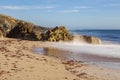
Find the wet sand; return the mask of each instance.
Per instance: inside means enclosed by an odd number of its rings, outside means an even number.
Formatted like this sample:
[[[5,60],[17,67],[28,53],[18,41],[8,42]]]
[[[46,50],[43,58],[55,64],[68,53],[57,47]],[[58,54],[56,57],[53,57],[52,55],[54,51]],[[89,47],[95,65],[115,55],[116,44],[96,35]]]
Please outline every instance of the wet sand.
[[[37,52],[36,53],[48,56],[50,56],[61,59],[62,60],[71,60],[83,62],[87,64],[97,65],[102,67],[102,66],[115,69],[119,69],[120,71],[120,58],[117,58],[107,57],[95,55],[82,53],[78,52],[80,53],[70,52],[72,51],[67,51],[55,48],[35,48],[33,51]]]
[[[59,58],[55,58],[48,56],[37,54],[31,50],[38,47],[40,48],[51,47],[48,45],[52,45],[51,43],[47,42],[32,41],[22,40],[13,39],[5,38],[4,38],[0,40],[0,80],[119,80],[120,78],[120,70],[110,69],[108,68],[91,65],[86,64],[78,62],[79,61],[67,60],[68,61],[57,59]]]

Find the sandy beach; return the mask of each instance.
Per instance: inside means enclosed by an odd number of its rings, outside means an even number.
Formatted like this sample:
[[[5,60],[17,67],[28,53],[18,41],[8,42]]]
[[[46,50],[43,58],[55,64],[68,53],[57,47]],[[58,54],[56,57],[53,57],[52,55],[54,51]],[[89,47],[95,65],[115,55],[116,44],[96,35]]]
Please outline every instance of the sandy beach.
[[[43,55],[37,54],[31,50],[34,48],[41,47],[41,48],[48,47],[52,44],[48,42],[32,41],[22,40],[6,38],[2,38],[1,40],[0,38],[0,80],[120,80],[120,69],[113,69],[91,65],[86,64],[75,61],[69,60],[71,61],[65,61],[55,58]]]

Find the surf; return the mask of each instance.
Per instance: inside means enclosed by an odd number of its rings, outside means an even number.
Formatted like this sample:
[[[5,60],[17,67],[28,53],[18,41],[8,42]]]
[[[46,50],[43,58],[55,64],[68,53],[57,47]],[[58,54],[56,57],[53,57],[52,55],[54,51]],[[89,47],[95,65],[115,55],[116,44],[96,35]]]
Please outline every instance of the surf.
[[[61,42],[57,43],[53,43],[53,46],[51,47],[63,50],[68,51],[75,53],[79,53],[93,55],[101,56],[106,57],[116,58],[120,58],[120,45],[118,44],[89,44],[78,42],[73,42],[67,43],[69,42],[64,43],[66,42],[62,43]]]

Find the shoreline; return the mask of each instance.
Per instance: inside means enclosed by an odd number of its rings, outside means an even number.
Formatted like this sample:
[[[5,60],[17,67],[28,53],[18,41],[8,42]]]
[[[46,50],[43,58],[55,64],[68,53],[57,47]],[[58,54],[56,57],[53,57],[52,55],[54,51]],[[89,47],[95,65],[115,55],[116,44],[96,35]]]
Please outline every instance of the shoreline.
[[[65,61],[70,61],[71,60],[76,61],[82,63],[80,62],[90,65],[95,65],[101,67],[106,67],[107,68],[120,70],[120,66],[119,68],[120,62],[119,64],[120,60],[119,58],[115,58],[107,57],[96,55],[88,54],[80,53],[76,53],[72,52],[59,49],[55,48],[50,48],[52,47],[48,48],[35,48],[34,47],[33,52],[35,52],[35,54],[44,55],[50,57],[54,57],[52,58],[59,59]]]
[[[4,38],[0,40],[0,62],[0,79],[3,80],[119,80],[120,78],[120,71],[107,68],[91,65],[89,65],[70,60],[71,61],[62,61],[58,59],[57,59],[47,56],[36,54],[35,55],[33,51],[32,53],[32,49],[37,47],[41,47],[43,48],[51,44],[49,42],[31,41],[14,39]]]

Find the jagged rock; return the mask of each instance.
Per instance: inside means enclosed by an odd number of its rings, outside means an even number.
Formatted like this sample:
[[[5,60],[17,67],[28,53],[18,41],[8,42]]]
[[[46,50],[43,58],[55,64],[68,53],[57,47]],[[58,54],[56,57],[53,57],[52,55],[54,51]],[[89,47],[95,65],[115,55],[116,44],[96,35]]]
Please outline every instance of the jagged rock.
[[[6,37],[6,36],[12,38],[29,39],[27,40],[41,40],[41,33],[43,33],[50,28],[47,28],[40,26],[35,25],[32,23],[16,19],[12,17],[1,14],[0,15],[0,26],[2,29],[3,31],[4,29],[4,34],[7,34],[3,36]]]
[[[34,40],[49,41],[55,41],[53,42],[60,41],[68,41],[75,40],[76,38],[76,37],[79,39],[77,40],[83,41],[89,43],[96,44],[100,43],[100,40],[98,38],[94,37],[86,36],[76,36],[72,37],[72,36],[67,29],[63,26],[53,28],[53,29],[40,26],[35,25],[32,23],[20,20],[18,20],[9,16],[8,16],[1,14],[0,15],[0,37],[7,37],[5,36],[12,38],[17,38],[30,40]]]
[[[54,41],[52,42],[61,41],[68,41],[72,40],[72,36],[70,34],[64,26],[59,26],[61,27],[55,27],[54,29],[50,30],[49,30],[44,34],[42,34],[42,37],[43,41]]]
[[[48,29],[46,28],[42,28],[44,27],[37,26],[31,23],[22,21],[19,21],[17,25],[9,32],[8,37],[17,38],[25,39],[30,40],[41,40],[42,36],[41,38],[41,32],[44,33],[42,32],[46,32],[44,31]]]
[[[102,41],[98,38],[93,36],[82,35],[84,36],[76,35],[74,35],[73,37],[73,41],[81,42],[85,43],[96,44],[100,44],[101,42]]]

